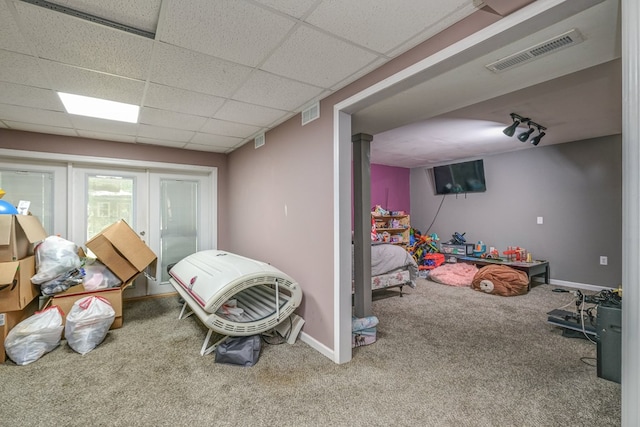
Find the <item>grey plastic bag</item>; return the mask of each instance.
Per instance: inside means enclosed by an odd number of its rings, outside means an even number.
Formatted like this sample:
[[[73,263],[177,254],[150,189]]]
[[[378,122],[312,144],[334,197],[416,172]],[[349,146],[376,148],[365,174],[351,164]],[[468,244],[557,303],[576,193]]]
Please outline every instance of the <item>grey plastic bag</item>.
[[[259,359],[261,347],[261,339],[259,335],[252,335],[254,336],[230,337],[216,347],[215,352],[215,362],[228,364],[239,365],[247,367],[253,366]]]

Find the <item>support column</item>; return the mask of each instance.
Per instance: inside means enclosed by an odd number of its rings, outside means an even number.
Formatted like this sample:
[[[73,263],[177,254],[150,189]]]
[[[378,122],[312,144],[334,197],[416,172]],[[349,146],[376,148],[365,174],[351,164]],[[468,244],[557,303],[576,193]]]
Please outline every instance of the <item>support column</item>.
[[[354,316],[359,317],[364,317],[372,315],[371,268],[371,211],[370,172],[370,143],[374,137],[370,135],[361,133],[352,136],[353,156],[353,189],[354,211],[354,285],[355,289],[354,298]]]
[[[621,22],[622,30],[622,172],[623,181],[622,196],[623,201],[622,218],[622,252],[623,256],[622,287],[622,359],[621,376],[622,404],[622,426],[636,426],[640,417],[640,340],[640,200],[640,188],[640,124],[638,120],[640,113],[640,30],[638,26],[640,19],[640,5],[637,0],[622,0]]]

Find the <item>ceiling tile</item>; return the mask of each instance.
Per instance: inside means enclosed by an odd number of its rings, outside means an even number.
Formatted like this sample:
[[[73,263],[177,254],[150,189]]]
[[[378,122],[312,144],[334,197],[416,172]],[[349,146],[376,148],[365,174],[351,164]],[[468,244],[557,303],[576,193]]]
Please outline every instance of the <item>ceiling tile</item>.
[[[94,97],[137,105],[141,104],[144,91],[144,81],[120,77],[109,74],[101,73],[49,61],[42,61],[48,71],[51,82],[52,89],[59,91],[75,94]]]
[[[98,1],[92,0],[54,0],[55,4],[60,5],[121,24],[150,32],[155,32],[157,26],[161,3],[161,0],[135,0],[137,1],[123,0]]]
[[[445,1],[403,0],[394,1],[382,0],[361,0],[344,2],[334,1],[324,1],[306,18],[307,22],[360,45],[381,53],[386,52],[412,38],[434,24],[442,20],[462,7],[473,4],[473,0],[451,0]],[[398,13],[398,10],[411,11],[411,13]]]
[[[145,96],[144,103],[145,106],[190,114],[211,117],[220,107],[224,102],[224,98],[214,96],[172,87],[150,83]]]
[[[239,138],[227,136],[215,135],[200,132],[195,135],[191,141],[191,143],[202,145],[216,146],[219,147],[230,148],[242,142],[244,138]]]
[[[225,153],[229,151],[229,148],[223,147],[204,145],[189,143],[184,148],[186,149],[199,151],[203,151],[217,153]]]
[[[137,124],[96,118],[71,114],[68,115],[74,126],[78,131],[83,130],[124,135],[136,135],[138,126]]]
[[[64,63],[99,71],[107,72],[126,77],[145,79],[151,55],[153,41],[142,37],[79,19],[60,13],[54,13],[46,9],[24,3],[20,2],[15,4],[24,28],[28,33],[40,57]]]
[[[154,58],[150,78],[153,82],[216,96],[228,97],[235,91],[246,78],[250,72],[250,68],[202,54],[162,43],[157,43],[154,52]]]
[[[0,116],[5,121],[13,121],[26,123],[39,124],[50,126],[71,128],[73,127],[68,118],[67,114],[59,111],[43,110],[27,107],[0,104]]]
[[[257,126],[267,126],[290,114],[289,112],[274,109],[266,107],[230,100],[215,114],[215,118],[223,120],[249,124]]]
[[[315,3],[317,3],[317,0],[298,0],[294,1],[286,0],[257,0],[257,2],[275,9],[287,14],[296,18],[300,18],[304,16]]]
[[[380,58],[366,66],[358,70],[354,73],[350,75],[333,86],[330,90],[336,91],[347,85],[352,82],[353,82],[371,72],[382,65],[387,62],[384,58]]]
[[[138,136],[141,137],[151,138],[178,142],[188,142],[193,136],[195,132],[191,131],[164,127],[140,124],[138,128]]]
[[[43,89],[30,86],[19,85],[10,83],[0,82],[0,103],[48,110],[52,110],[64,112],[64,108],[55,92],[47,89]]]
[[[265,62],[261,68],[267,71],[296,80],[324,88],[328,88],[375,60],[377,56],[369,52],[305,26],[300,26]]]
[[[7,125],[12,129],[31,132],[35,132],[47,134],[51,134],[69,136],[76,137],[77,133],[73,129],[69,128],[60,127],[43,125],[39,124],[19,122],[7,121]]]
[[[208,118],[203,117],[179,113],[164,110],[145,107],[141,109],[139,120],[139,123],[144,124],[175,128],[185,130],[198,131],[204,125]]]
[[[294,20],[271,12],[245,1],[229,0],[192,0],[186,8],[183,2],[171,2],[167,3],[158,40],[164,42],[253,67],[262,62],[266,55],[276,47],[295,24]]]
[[[295,111],[315,97],[322,93],[323,89],[298,82],[282,77],[262,71],[256,70],[249,77],[246,83],[233,95],[233,99],[255,104],[291,111]],[[274,96],[275,92],[279,96]]]
[[[9,8],[6,2],[0,0],[0,49],[4,49],[16,52],[27,53],[32,53],[28,44],[24,39],[12,16]]]
[[[233,136],[242,138],[256,133],[263,129],[262,127],[238,123],[215,119],[208,119],[204,126],[200,130],[201,132],[219,135]]]
[[[49,87],[49,82],[41,71],[38,61],[35,57],[25,55],[17,53],[9,52],[5,50],[0,50],[0,81],[10,82],[30,86],[35,86],[44,88]]]
[[[114,141],[129,143],[134,143],[136,139],[135,136],[129,135],[124,135],[109,133],[93,131],[83,130],[78,130],[77,132],[79,136],[87,138]]]
[[[456,3],[466,3],[457,8],[448,15],[435,19],[431,15],[423,31],[419,32],[416,36],[408,39],[391,50],[385,52],[389,57],[395,57],[405,52],[439,33],[454,24],[469,16],[480,8],[475,5],[481,3],[472,1],[462,2]],[[444,6],[446,3],[441,3],[437,6]]]
[[[137,137],[136,142],[147,145],[162,146],[177,148],[185,148],[185,142],[179,142],[162,140],[151,138],[141,137]]]

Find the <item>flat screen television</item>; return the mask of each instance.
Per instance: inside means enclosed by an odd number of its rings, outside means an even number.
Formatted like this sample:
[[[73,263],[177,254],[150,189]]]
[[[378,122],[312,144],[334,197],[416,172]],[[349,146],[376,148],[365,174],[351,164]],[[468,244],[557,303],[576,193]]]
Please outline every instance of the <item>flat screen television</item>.
[[[455,194],[477,192],[482,192],[486,191],[486,185],[484,173],[483,159],[433,167],[436,194]]]

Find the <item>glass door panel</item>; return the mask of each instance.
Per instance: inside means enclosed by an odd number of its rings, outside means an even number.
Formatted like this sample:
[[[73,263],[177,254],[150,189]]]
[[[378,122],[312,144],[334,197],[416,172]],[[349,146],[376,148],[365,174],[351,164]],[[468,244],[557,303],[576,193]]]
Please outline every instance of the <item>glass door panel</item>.
[[[159,247],[158,258],[158,269],[155,280],[149,280],[148,294],[158,294],[175,292],[174,288],[169,284],[168,266],[197,251],[211,248],[213,224],[213,196],[211,192],[211,176],[202,174],[186,175],[167,173],[150,173],[150,212],[158,212],[159,215],[150,215],[150,228],[157,231],[150,238],[151,247]]]
[[[199,190],[197,181],[190,181],[161,178],[160,183],[160,209],[161,219],[160,236],[161,282],[169,281],[167,266],[176,262],[198,250],[198,232]]]

